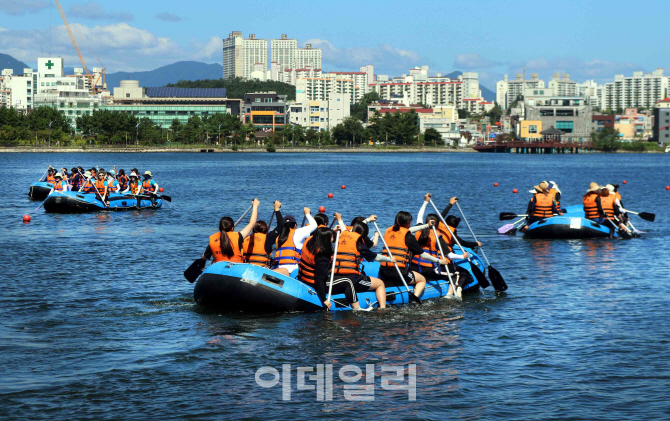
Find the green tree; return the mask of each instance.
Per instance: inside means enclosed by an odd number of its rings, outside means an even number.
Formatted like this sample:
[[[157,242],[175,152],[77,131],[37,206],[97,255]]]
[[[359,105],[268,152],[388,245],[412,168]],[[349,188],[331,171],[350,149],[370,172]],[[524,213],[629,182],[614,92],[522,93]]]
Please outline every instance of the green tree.
[[[380,97],[377,92],[369,92],[362,97],[359,101],[354,104],[350,105],[350,115],[355,118],[363,122],[368,122],[368,107],[370,103],[374,102],[379,101]]]
[[[461,119],[471,118],[471,113],[467,110],[463,109],[459,109],[457,110],[458,114],[458,118]]]
[[[424,135],[424,139],[426,144],[430,144],[437,145],[438,143],[442,144],[443,140],[442,141],[442,136],[436,129],[432,128],[429,128],[425,130]]]
[[[613,152],[619,149],[621,145],[620,140],[619,131],[612,128],[605,128],[600,131],[596,131],[592,132],[591,137],[592,142],[595,149],[600,150],[604,152]]]

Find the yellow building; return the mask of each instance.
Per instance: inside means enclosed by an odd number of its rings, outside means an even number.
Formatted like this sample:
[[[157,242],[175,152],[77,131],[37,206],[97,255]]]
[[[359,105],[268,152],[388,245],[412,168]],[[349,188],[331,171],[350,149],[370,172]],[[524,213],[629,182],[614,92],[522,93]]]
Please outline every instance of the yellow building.
[[[541,120],[521,120],[520,123],[520,138],[523,140],[534,140],[541,139],[542,137],[541,133],[543,129]]]

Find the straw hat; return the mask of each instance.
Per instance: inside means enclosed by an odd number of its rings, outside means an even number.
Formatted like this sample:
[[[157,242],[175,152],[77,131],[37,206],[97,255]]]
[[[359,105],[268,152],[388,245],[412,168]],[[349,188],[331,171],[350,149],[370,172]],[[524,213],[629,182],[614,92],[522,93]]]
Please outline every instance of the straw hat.
[[[542,193],[547,193],[549,190],[549,185],[545,180],[538,185],[534,187],[535,192]]]
[[[59,172],[57,172],[54,177],[58,178],[62,178],[62,174]]]
[[[86,171],[84,174],[85,177],[88,178],[92,177],[92,175],[90,171]]]
[[[149,171],[145,171],[144,174],[144,176],[147,176],[152,177],[152,173]]]
[[[598,192],[601,188],[597,183],[593,182],[591,182],[587,191],[587,193],[593,193]]]

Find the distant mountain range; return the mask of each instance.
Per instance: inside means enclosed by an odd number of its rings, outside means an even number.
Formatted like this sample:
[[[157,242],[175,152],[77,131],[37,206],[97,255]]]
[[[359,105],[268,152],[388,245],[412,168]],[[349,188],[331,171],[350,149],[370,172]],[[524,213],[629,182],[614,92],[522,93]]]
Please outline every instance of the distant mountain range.
[[[13,69],[13,75],[23,75],[24,69],[30,67],[22,62],[17,60],[11,56],[4,54],[0,53],[0,71],[4,69]]]
[[[132,80],[139,80],[141,87],[158,87],[184,80],[191,81],[209,79],[221,79],[223,71],[222,65],[218,64],[210,64],[193,61],[181,61],[169,65],[163,66],[151,71],[129,72],[122,72],[109,73],[105,76],[107,85],[110,90],[119,86],[121,80],[131,79]],[[10,68],[14,69],[14,74],[22,74],[24,68],[30,67],[8,55],[0,53],[0,70],[6,68]],[[494,92],[480,84],[482,95],[487,101],[494,101],[496,96]],[[453,79],[457,78],[463,72],[457,71],[445,75]],[[73,68],[65,68],[66,74],[73,74]]]

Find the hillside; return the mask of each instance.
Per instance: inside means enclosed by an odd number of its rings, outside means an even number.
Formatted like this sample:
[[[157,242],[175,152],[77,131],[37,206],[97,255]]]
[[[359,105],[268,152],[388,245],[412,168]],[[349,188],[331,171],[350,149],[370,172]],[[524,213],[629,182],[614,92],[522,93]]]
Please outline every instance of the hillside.
[[[24,68],[28,68],[31,67],[22,62],[8,55],[0,53],[0,71],[6,69],[13,69],[13,75],[22,75]]]
[[[274,91],[281,95],[287,95],[289,100],[294,100],[296,96],[295,86],[286,83],[274,81],[244,80],[240,78],[235,78],[231,79],[197,80],[193,81],[181,80],[177,83],[165,85],[169,87],[190,88],[225,88],[227,97],[233,99],[242,99],[245,93]]]
[[[113,90],[114,87],[118,87],[121,80],[131,79],[132,80],[139,80],[141,87],[158,87],[184,80],[215,79],[221,78],[223,70],[221,64],[208,64],[200,62],[190,61],[182,61],[161,67],[151,71],[129,72],[118,72],[106,74],[106,82],[109,89]]]

